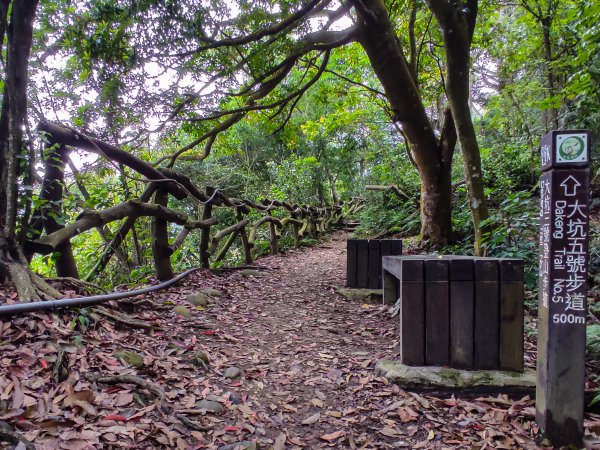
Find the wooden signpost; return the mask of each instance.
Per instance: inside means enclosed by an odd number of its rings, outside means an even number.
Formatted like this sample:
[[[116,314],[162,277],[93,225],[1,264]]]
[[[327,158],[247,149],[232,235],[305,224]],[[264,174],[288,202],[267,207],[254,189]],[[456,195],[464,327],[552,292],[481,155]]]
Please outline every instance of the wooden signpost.
[[[542,173],[540,185],[540,252],[537,380],[536,399],[537,421],[544,434],[556,447],[570,445],[582,446],[583,428],[585,361],[585,333],[587,309],[588,246],[589,220],[589,156],[590,140],[588,131],[553,131],[542,138],[541,145]]]

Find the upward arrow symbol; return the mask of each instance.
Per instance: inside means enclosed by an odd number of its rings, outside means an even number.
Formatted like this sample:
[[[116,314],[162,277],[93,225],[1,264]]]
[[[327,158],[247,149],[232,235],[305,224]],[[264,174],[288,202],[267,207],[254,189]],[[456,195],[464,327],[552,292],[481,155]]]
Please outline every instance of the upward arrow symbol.
[[[577,188],[582,185],[581,184],[576,178],[571,175],[570,175],[559,185],[563,188],[565,197],[566,196],[575,196],[576,194]]]

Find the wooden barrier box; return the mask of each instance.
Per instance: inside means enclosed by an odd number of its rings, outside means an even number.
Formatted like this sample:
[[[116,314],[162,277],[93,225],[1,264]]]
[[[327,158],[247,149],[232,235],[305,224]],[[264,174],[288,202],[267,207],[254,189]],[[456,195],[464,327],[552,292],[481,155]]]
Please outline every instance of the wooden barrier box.
[[[468,369],[497,369],[523,372],[524,363],[523,348],[524,304],[524,283],[523,260],[507,258],[487,258],[456,256],[384,256],[382,260],[384,302],[389,304],[399,302],[400,340],[400,358],[402,363],[408,365],[432,365]]]
[[[347,287],[354,288],[382,289],[381,272],[382,256],[398,256],[402,254],[402,240],[381,240],[349,239],[347,242]]]

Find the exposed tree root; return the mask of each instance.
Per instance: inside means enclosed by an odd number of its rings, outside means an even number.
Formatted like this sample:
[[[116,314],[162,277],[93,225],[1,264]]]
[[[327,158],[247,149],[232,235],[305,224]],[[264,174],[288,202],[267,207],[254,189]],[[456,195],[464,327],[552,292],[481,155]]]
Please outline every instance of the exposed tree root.
[[[174,415],[181,423],[185,425],[189,428],[196,431],[205,432],[209,430],[209,428],[199,424],[196,422],[189,419],[183,414],[178,413]]]
[[[58,347],[57,359],[56,360],[53,367],[53,378],[56,383],[59,383],[63,381],[68,378],[68,369],[65,359],[66,353],[62,347]]]
[[[147,381],[140,377],[132,375],[115,375],[111,376],[93,375],[89,375],[85,377],[94,382],[112,385],[122,383],[133,384],[151,392],[162,401],[164,400],[165,396],[164,390],[160,387]]]
[[[45,280],[30,270],[26,259],[21,249],[9,243],[0,235],[0,272],[6,277],[8,282],[14,286],[21,302],[28,302],[45,299],[57,299],[62,296],[60,292],[47,284]]]
[[[134,301],[126,301],[118,302],[118,307],[131,307],[136,308],[144,306],[147,306],[154,310],[158,310],[171,309],[170,306],[163,305],[153,301],[146,298],[141,298],[140,300]]]
[[[145,322],[141,320],[133,319],[126,315],[121,313],[111,311],[101,306],[95,306],[94,311],[117,322],[124,324],[133,328],[150,329],[160,329],[162,328],[154,324]]]
[[[86,374],[85,378],[93,382],[107,384],[111,385],[124,383],[127,384],[133,384],[154,394],[159,401],[161,410],[165,413],[172,415],[187,427],[193,430],[205,432],[210,429],[186,417],[183,412],[191,414],[197,413],[195,410],[187,410],[180,412],[171,410],[166,403],[166,398],[164,390],[159,386],[149,382],[140,377],[132,375],[127,375],[107,376]]]
[[[26,450],[35,450],[35,445],[19,434],[15,432],[2,428],[0,428],[0,442],[8,442],[12,444],[17,444],[22,443],[25,447]]]
[[[58,282],[76,289],[80,292],[84,292],[87,294],[94,294],[99,292],[105,294],[109,291],[93,283],[87,281],[81,280],[71,277],[57,277],[46,280],[49,282]]]
[[[160,402],[162,408],[165,401],[165,391],[159,386],[149,382],[140,377],[133,375],[123,375],[107,376],[87,374],[85,377],[89,380],[98,383],[108,384],[111,385],[124,383],[129,384],[133,384],[154,394]]]

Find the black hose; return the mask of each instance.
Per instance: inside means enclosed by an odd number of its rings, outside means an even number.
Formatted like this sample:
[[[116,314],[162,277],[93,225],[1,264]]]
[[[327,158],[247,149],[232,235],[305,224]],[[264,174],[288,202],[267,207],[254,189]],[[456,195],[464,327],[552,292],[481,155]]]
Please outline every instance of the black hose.
[[[51,300],[5,305],[0,305],[0,316],[9,316],[13,314],[52,310],[62,308],[67,308],[96,305],[111,300],[116,300],[148,293],[169,287],[199,268],[193,268],[182,273],[170,280],[161,283],[157,285],[135,290],[123,292],[117,292],[93,296],[55,300]]]

